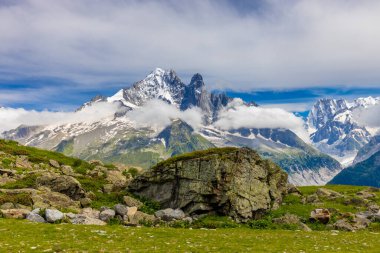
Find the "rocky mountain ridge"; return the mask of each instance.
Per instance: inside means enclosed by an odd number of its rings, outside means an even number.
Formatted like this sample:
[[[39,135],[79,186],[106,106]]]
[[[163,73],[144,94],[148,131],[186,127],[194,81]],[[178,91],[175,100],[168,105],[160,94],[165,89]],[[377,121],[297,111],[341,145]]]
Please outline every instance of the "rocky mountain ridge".
[[[188,85],[184,84],[174,71],[157,68],[144,79],[127,88],[121,90],[113,96],[106,98],[98,96],[82,106],[79,110],[104,103],[115,103],[122,108],[113,115],[96,122],[88,123],[84,122],[54,126],[23,126],[3,134],[4,138],[16,140],[24,144],[62,152],[67,155],[73,156],[88,160],[97,159],[107,162],[120,162],[136,166],[148,168],[161,160],[176,154],[217,146],[231,146],[242,147],[246,146],[254,149],[266,157],[274,160],[284,168],[289,174],[289,180],[296,184],[324,184],[343,168],[333,159],[323,154],[304,142],[290,130],[282,129],[244,129],[222,130],[212,125],[218,118],[219,112],[225,108],[233,99],[222,93],[209,93],[200,74],[195,74]],[[175,121],[167,128],[178,129],[173,131],[146,126],[137,125],[129,116],[129,112],[137,110],[153,99],[159,99],[182,111],[192,108],[196,108],[202,112],[204,124],[196,129],[174,127]],[[255,107],[256,103],[247,103],[244,105]],[[173,142],[167,140],[174,140],[178,148],[174,147]],[[172,133],[177,137],[171,138]]]

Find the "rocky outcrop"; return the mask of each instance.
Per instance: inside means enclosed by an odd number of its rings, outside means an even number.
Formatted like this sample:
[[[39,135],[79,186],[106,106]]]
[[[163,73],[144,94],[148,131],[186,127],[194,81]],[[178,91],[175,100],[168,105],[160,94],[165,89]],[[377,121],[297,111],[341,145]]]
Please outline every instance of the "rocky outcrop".
[[[239,222],[254,218],[258,218],[266,212],[279,206],[287,189],[287,174],[275,164],[267,160],[263,160],[255,151],[247,148],[220,148],[195,152],[176,157],[160,163],[144,174],[134,179],[129,186],[130,191],[137,195],[149,198],[160,203],[163,208],[182,209],[187,215],[195,215],[207,213],[213,213],[232,217]]]
[[[49,188],[53,191],[61,193],[66,195],[75,200],[79,200],[81,198],[85,197],[85,192],[82,188],[80,182],[79,184],[78,180],[73,177],[64,175],[60,175],[52,173],[47,173],[37,179],[37,184],[41,186],[45,186]]]

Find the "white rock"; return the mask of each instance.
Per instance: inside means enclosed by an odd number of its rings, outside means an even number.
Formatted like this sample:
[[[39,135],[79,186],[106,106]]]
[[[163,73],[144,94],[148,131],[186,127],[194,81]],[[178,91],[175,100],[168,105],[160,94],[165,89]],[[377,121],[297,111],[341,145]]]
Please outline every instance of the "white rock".
[[[51,209],[46,209],[45,211],[45,215],[47,222],[52,223],[62,220],[64,218],[64,214],[61,212],[57,210]]]

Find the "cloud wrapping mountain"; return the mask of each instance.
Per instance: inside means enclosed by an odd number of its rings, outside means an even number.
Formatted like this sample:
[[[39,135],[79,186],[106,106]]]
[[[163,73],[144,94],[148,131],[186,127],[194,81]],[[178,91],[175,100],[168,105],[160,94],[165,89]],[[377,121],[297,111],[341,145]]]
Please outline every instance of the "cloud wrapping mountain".
[[[300,117],[296,117],[295,115],[280,108],[265,108],[248,106],[240,99],[234,99],[229,105],[220,112],[218,121],[214,125],[224,130],[229,130],[243,128],[283,128],[292,130],[294,132],[305,141],[309,142],[309,138],[304,126],[304,121]]]
[[[78,123],[83,122],[90,123],[98,121],[104,118],[111,117],[120,110],[122,110],[117,103],[113,104],[109,103],[101,102],[89,107],[87,107],[80,111],[76,112],[60,112],[44,111],[26,110],[22,108],[8,108],[0,107],[0,122],[2,122],[0,126],[0,133],[4,131],[16,128],[21,125],[27,125],[31,126],[36,125],[57,125]]]

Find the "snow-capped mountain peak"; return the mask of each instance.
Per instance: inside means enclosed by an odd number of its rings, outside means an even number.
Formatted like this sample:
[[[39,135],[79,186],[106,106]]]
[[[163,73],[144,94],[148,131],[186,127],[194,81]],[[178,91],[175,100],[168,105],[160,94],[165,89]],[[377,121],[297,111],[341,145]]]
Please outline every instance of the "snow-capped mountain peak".
[[[153,71],[142,80],[133,84],[132,86],[123,90],[123,97],[127,102],[136,106],[140,106],[144,104],[148,101],[152,99],[160,99],[179,107],[180,103],[182,99],[185,87],[186,86],[176,74],[173,70],[164,70],[160,68],[157,68]]]
[[[371,132],[359,122],[357,120],[354,116],[354,111],[361,110],[365,110],[372,106],[380,103],[380,98],[375,98],[371,97],[359,98],[351,102],[341,99],[337,100],[333,99],[321,99],[316,102],[309,114],[307,122],[312,141],[321,151],[331,155],[336,158],[345,165],[350,165],[357,153],[359,149],[369,141],[371,137]]]

